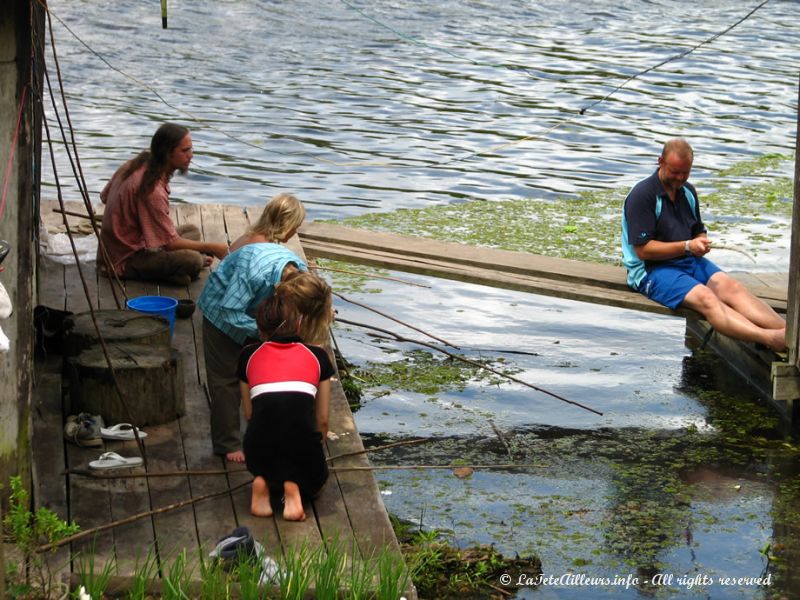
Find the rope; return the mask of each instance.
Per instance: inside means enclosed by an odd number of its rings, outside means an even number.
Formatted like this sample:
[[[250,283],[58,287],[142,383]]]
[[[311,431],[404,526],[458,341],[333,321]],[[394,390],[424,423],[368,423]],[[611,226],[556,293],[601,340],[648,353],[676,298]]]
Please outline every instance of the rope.
[[[59,178],[53,143],[47,118],[43,118],[42,122],[46,135],[46,139],[56,186],[58,200],[67,234],[75,261],[77,269],[97,337],[108,367],[112,382],[124,409],[132,423],[130,406],[123,393],[110,357],[107,345],[99,327],[88,286],[72,233],[68,223],[60,180]],[[41,64],[48,86],[49,95],[54,113],[60,128],[65,146],[69,153],[69,147],[61,120],[44,58],[42,57]],[[134,427],[134,437],[146,469],[148,462],[143,443],[136,429]],[[44,110],[44,99],[40,94],[38,98]],[[62,94],[62,103],[66,106],[66,99]],[[74,164],[72,164],[73,172],[77,178]]]
[[[758,10],[768,3],[771,0],[764,0],[738,21],[721,32],[716,34],[683,52],[666,59],[663,61],[636,74],[629,77],[623,82],[602,98],[581,109],[579,114],[583,115],[586,111],[603,102],[609,98],[631,81],[668,63],[682,58],[690,54],[704,45],[708,44],[729,32],[737,26],[749,18]]]
[[[21,127],[22,116],[27,96],[28,87],[27,83],[23,88],[21,98],[19,105],[17,121],[14,133],[12,139],[3,188],[2,196],[0,199],[0,220],[2,220],[6,203],[7,193],[11,175],[11,170],[13,166],[13,161]]]
[[[50,35],[51,47],[62,104],[70,135],[73,151],[70,153],[70,145],[67,141],[65,132],[59,115],[57,111],[55,113],[61,132],[67,154],[80,192],[94,232],[102,258],[110,277],[114,276],[110,286],[117,310],[122,307],[117,293],[118,289],[126,301],[128,300],[127,293],[114,268],[96,221],[94,212],[80,161],[78,149],[68,108],[60,66],[56,50],[56,44],[49,12],[47,12],[48,27]],[[48,71],[45,67],[44,72],[46,76],[52,102],[55,110],[55,103]]]

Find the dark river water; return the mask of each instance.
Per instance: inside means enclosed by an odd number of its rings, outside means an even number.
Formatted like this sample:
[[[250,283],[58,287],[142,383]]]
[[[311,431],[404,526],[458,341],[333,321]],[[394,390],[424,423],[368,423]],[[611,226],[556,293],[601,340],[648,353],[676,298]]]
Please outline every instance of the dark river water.
[[[691,140],[696,154],[693,182],[702,190],[720,170],[775,153],[788,158],[775,176],[790,177],[797,125],[800,3],[777,0],[767,2],[732,30],[759,2],[626,0],[586,2],[341,0],[333,1],[198,0],[170,3],[169,29],[162,30],[158,3],[135,0],[50,0],[57,50],[86,180],[94,200],[117,165],[145,147],[158,124],[171,119],[192,129],[195,156],[190,173],[173,181],[173,199],[199,203],[259,204],[279,191],[293,191],[304,201],[311,219],[333,219],[474,200],[552,202],[631,185],[651,172],[662,141],[677,134]],[[478,381],[433,392],[396,388],[368,390],[355,420],[368,443],[424,436],[431,442],[407,451],[375,455],[375,462],[448,464],[458,457],[480,463],[548,463],[547,469],[479,471],[464,481],[442,471],[377,472],[387,509],[402,519],[440,530],[456,545],[491,542],[504,552],[540,555],[545,573],[641,580],[629,587],[605,583],[517,586],[519,598],[667,597],[732,598],[798,597],[800,586],[779,565],[797,554],[798,459],[794,445],[774,434],[774,416],[757,397],[706,357],[692,357],[683,345],[683,321],[395,273],[431,288],[372,281],[379,292],[352,296],[448,339],[470,356],[505,360],[518,377],[604,412],[600,417],[515,384]],[[345,357],[358,366],[395,361],[411,347],[382,342],[340,325],[334,333]],[[788,221],[782,219],[773,252],[766,252],[761,269],[787,271]],[[79,198],[66,158],[58,152],[58,172],[68,200]],[[353,320],[388,326],[376,316],[341,302],[339,313]],[[724,584],[722,577],[757,577],[774,572],[770,585]],[[55,196],[52,168],[44,165],[43,196]],[[753,414],[760,420],[755,442],[740,433],[753,430]],[[706,586],[686,579],[698,575],[712,579]]]

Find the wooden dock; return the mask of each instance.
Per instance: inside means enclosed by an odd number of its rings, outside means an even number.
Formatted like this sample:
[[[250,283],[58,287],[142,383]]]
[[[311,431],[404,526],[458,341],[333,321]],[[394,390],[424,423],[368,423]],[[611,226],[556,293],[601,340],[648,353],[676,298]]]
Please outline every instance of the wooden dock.
[[[148,551],[155,550],[164,565],[184,549],[195,577],[199,577],[200,556],[206,556],[217,542],[237,526],[247,526],[270,555],[277,557],[289,548],[305,544],[313,548],[339,539],[347,550],[349,560],[375,556],[385,548],[400,551],[371,470],[343,470],[349,467],[369,467],[369,462],[363,453],[335,459],[330,464],[335,468],[318,499],[306,507],[306,522],[285,522],[282,517],[254,518],[249,510],[251,476],[239,465],[231,464],[212,452],[202,347],[202,315],[198,309],[189,320],[177,320],[172,345],[182,353],[187,415],[171,423],[145,428],[149,436],[144,441],[148,473],[188,471],[198,473],[165,477],[99,479],[76,473],[87,469],[88,461],[96,459],[103,449],[78,447],[63,440],[63,424],[69,411],[69,395],[61,376],[61,356],[52,356],[36,362],[33,416],[33,468],[35,505],[50,508],[63,518],[77,522],[84,531],[202,496],[208,499],[173,510],[141,518],[64,547],[48,558],[51,565],[63,574],[77,571],[76,553],[93,546],[99,566],[114,558],[120,577],[130,576]],[[89,309],[117,309],[109,280],[97,276],[94,263],[82,264],[81,270],[89,291],[87,298],[76,266],[63,266],[43,256],[39,262],[38,304],[82,314]],[[172,210],[176,224],[193,223],[201,229],[205,240],[235,240],[248,226],[248,216],[241,208],[176,204]],[[330,427],[336,438],[327,440],[327,453],[330,458],[364,449],[338,379],[333,386]],[[185,287],[126,282],[126,296],[157,295],[195,299],[200,295],[207,272],[200,279]],[[126,456],[139,455],[135,442],[105,441],[105,451],[115,451]],[[57,203],[42,203],[41,216],[48,228],[61,223],[62,215],[52,212]],[[303,256],[295,236],[288,245]],[[83,207],[73,203],[67,210],[84,213]],[[80,225],[84,220],[70,217],[71,224]],[[222,474],[198,474],[207,470]],[[406,597],[416,597],[413,588]],[[132,472],[143,474],[142,466]]]

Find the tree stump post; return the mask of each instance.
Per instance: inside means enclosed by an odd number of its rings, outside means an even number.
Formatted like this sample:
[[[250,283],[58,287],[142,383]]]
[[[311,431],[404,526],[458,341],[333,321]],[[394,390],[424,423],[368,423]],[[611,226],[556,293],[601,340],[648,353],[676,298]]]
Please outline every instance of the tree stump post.
[[[167,319],[126,310],[101,310],[94,313],[108,352],[108,360],[100,344],[90,312],[76,315],[65,341],[65,368],[69,383],[69,391],[72,413],[84,412],[101,415],[106,424],[127,423],[140,427],[171,422],[185,414],[185,401],[182,360],[179,352],[170,347],[170,331]],[[109,359],[119,386],[118,390],[109,367]]]

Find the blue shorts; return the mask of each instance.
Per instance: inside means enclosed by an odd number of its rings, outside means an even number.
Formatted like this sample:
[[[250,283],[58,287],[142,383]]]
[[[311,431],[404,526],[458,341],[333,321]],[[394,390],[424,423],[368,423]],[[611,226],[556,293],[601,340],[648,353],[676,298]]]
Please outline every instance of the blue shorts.
[[[641,283],[638,290],[651,299],[673,310],[677,308],[683,301],[688,293],[699,284],[705,285],[714,274],[721,271],[714,263],[703,257],[698,258],[692,256],[666,262],[651,269]]]

